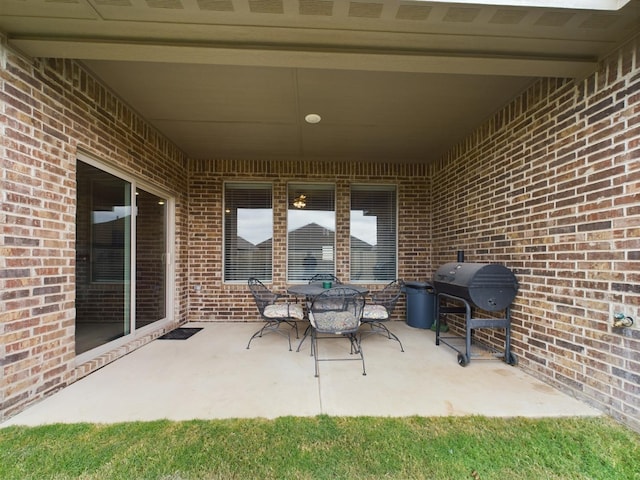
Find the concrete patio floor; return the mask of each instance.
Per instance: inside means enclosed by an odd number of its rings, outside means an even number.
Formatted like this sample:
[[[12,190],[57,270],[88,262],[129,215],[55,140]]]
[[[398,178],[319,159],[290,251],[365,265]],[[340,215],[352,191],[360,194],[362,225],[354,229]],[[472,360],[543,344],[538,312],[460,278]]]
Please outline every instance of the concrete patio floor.
[[[309,354],[309,339],[297,353],[297,343],[292,337],[293,351],[289,352],[285,337],[273,334],[254,339],[250,350],[245,349],[248,339],[260,323],[192,323],[185,326],[205,328],[187,340],[156,340],[75,383],[4,422],[1,426],[83,422],[105,423],[165,419],[178,420],[246,417],[311,416],[322,414],[341,416],[412,416],[480,415],[510,417],[596,416],[599,411],[554,389],[520,370],[499,360],[474,360],[464,369],[457,364],[456,352],[444,345],[435,347],[435,335],[432,331],[413,328],[402,322],[391,322],[390,327],[402,340],[406,352],[401,352],[398,343],[376,334],[362,340],[367,375],[363,376],[361,362],[324,362],[320,364],[320,376],[315,378],[313,358]],[[348,355],[348,340],[320,341],[321,356],[343,348]]]

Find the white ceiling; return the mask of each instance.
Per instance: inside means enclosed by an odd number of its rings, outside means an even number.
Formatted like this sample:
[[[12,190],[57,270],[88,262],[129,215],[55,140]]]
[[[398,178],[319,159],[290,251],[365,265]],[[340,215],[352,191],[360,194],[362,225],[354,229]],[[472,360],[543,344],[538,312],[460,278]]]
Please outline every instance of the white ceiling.
[[[479,4],[387,0],[0,0],[0,28],[11,46],[35,57],[79,58],[115,92],[193,158],[324,159],[425,162],[435,159],[535,80],[541,76],[582,78],[595,70],[598,59],[614,50],[620,42],[640,32],[640,0],[632,0],[618,11],[521,6]],[[303,122],[307,113],[318,113],[323,120],[314,126]],[[588,3],[574,0],[571,5]]]

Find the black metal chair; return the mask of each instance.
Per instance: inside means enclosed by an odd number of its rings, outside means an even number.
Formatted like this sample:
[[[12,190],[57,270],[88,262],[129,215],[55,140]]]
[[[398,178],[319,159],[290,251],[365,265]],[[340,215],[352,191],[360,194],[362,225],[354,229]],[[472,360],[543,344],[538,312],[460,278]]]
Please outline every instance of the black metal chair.
[[[342,285],[342,283],[335,275],[327,273],[320,273],[316,274],[309,279],[308,284],[316,283],[320,283],[326,281],[332,282],[332,285]],[[304,342],[308,336],[310,331],[311,325],[308,325],[303,334],[303,337],[298,346],[297,351],[299,351],[301,346]],[[309,297],[306,300],[306,306],[309,310],[313,298]]]
[[[284,332],[279,328],[283,322],[296,329],[296,338],[298,338],[297,320],[304,320],[304,312],[302,306],[296,303],[282,302],[278,301],[283,295],[275,293],[270,290],[258,279],[253,277],[248,280],[249,288],[254,298],[259,312],[262,318],[265,322],[261,329],[254,333],[250,339],[246,348],[249,349],[252,341],[255,337],[262,337],[265,331],[271,331],[287,337],[290,351],[292,350],[289,331]]]
[[[370,330],[360,334],[360,342],[364,336],[374,334],[380,334],[397,341],[400,345],[402,353],[404,350],[401,341],[394,333],[392,333],[384,323],[390,320],[398,300],[401,294],[404,283],[401,279],[396,279],[385,286],[381,291],[373,293],[371,297],[371,301],[365,306],[362,321],[362,325],[369,325]]]
[[[333,283],[335,285],[339,285],[343,283],[335,276],[335,275],[327,273],[318,273],[320,274],[316,274],[310,278],[308,282],[309,284],[317,282],[329,281]]]
[[[319,376],[318,362],[323,361],[362,360],[363,375],[366,375],[365,363],[361,346],[357,338],[357,332],[360,324],[365,303],[365,295],[351,288],[338,287],[326,291],[315,297],[310,305],[309,318],[311,325],[311,352],[314,357],[315,371],[315,377]],[[327,357],[321,358],[318,351],[318,338],[340,338],[345,336],[350,342],[350,355],[359,355],[359,358],[349,357],[331,358]]]

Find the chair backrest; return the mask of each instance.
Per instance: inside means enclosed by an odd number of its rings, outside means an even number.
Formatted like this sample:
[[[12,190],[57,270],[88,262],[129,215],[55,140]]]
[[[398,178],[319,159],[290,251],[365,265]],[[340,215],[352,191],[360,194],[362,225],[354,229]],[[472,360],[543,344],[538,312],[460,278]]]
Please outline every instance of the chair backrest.
[[[365,295],[351,288],[343,287],[328,289],[315,297],[311,303],[310,310],[313,325],[316,330],[322,333],[351,333],[356,331],[360,324],[365,303]]]
[[[309,284],[317,282],[328,281],[333,282],[331,283],[338,285],[343,283],[335,276],[335,275],[327,273],[319,273],[310,278],[308,282]]]
[[[272,304],[276,301],[279,296],[268,289],[261,281],[254,277],[250,277],[248,281],[248,285],[251,292],[256,302],[259,311],[263,315],[265,307]]]
[[[372,304],[381,305],[385,307],[388,313],[389,318],[390,318],[398,300],[401,295],[404,284],[403,280],[397,279],[387,284],[381,291],[372,294]]]

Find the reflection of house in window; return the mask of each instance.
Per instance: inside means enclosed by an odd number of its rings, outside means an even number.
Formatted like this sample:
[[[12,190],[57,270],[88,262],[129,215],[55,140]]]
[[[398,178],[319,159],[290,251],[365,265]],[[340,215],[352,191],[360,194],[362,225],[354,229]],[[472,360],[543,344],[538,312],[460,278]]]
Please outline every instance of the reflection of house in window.
[[[232,257],[234,266],[233,271],[227,274],[227,280],[245,280],[253,276],[262,279],[270,279],[272,268],[272,240],[269,239],[255,245],[243,238],[238,236],[235,243],[235,249]]]
[[[360,280],[361,278],[368,279],[372,278],[373,273],[370,266],[371,262],[370,258],[375,247],[354,236],[351,236],[350,242],[351,272],[351,278],[354,280]]]
[[[310,249],[305,256],[303,260],[304,277],[309,279],[313,277],[317,272],[317,268],[318,262],[316,257]]]
[[[373,276],[369,276],[366,278],[372,278],[376,280],[387,280],[396,276],[396,266],[395,257],[390,255],[388,249],[383,249],[381,250],[379,246],[375,246],[371,248],[371,258],[375,258],[376,262],[373,268]]]
[[[356,241],[352,237],[350,250],[351,258],[351,279],[365,281],[390,281],[396,277],[397,265],[397,236],[396,187],[392,185],[351,185],[351,192],[350,230],[351,234],[371,244],[373,248],[368,244],[363,244]]]
[[[253,252],[255,249],[257,247],[250,242],[239,236],[237,238],[236,249],[239,254],[249,254]]]
[[[288,267],[290,280],[307,280],[317,273],[334,273],[334,232],[315,223],[310,223],[290,232],[289,233],[289,263]]]
[[[334,273],[335,258],[334,249],[334,243],[335,232],[315,223],[311,223],[290,232],[289,237],[290,245],[296,245],[296,249],[290,249],[289,260],[289,280],[307,280],[312,276],[319,273]],[[355,237],[351,237],[352,244],[357,243],[359,247],[357,255],[361,258],[355,262],[361,265],[367,256],[367,252],[373,251],[373,246]]]
[[[260,278],[271,278],[272,272],[272,239],[270,238],[257,244],[252,254],[252,261],[255,262],[254,271],[258,268]]]

